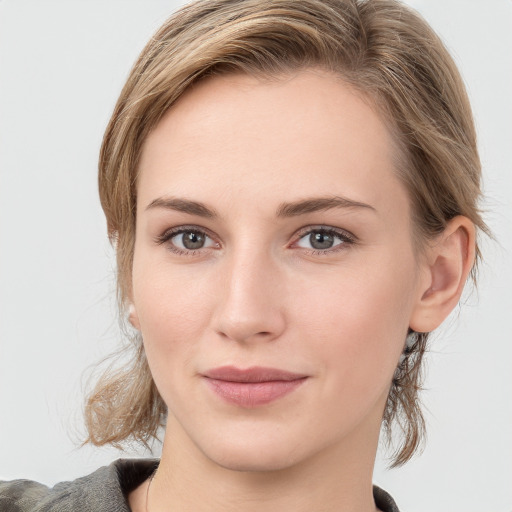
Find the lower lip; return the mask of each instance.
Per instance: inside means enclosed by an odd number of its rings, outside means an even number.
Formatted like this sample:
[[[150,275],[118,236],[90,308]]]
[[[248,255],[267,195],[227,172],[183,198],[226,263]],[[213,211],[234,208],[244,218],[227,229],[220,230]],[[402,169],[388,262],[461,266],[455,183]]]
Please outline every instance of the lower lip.
[[[253,383],[225,381],[210,378],[206,378],[207,383],[214,392],[227,402],[243,407],[249,408],[258,406],[268,404],[294,391],[303,384],[306,378],[289,381],[270,381]]]

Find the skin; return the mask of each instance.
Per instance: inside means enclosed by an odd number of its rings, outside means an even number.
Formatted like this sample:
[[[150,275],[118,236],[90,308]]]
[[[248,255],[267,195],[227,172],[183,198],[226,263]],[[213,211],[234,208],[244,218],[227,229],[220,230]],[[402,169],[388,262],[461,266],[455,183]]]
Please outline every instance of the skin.
[[[463,216],[450,221],[445,232],[419,256],[413,248],[409,197],[395,173],[396,150],[391,135],[371,103],[334,76],[320,70],[308,70],[275,80],[262,80],[240,74],[211,78],[189,89],[145,140],[139,171],[131,323],[141,330],[152,375],[169,411],[161,463],[149,491],[150,512],[169,510],[374,511],[371,480],[382,415],[393,374],[409,328],[427,332],[437,327],[456,304],[473,260],[474,228]],[[204,383],[203,372],[223,365],[273,367],[305,375],[307,380],[293,392],[265,406],[245,408],[224,402]],[[345,198],[367,206],[340,206],[283,216],[283,203],[294,203],[315,198]],[[205,233],[205,246],[195,250],[184,249],[182,234],[168,233],[174,228]],[[330,229],[334,246],[326,250],[311,247],[310,230]],[[147,481],[129,496],[134,511],[146,509]],[[184,207],[177,200],[200,202],[216,215],[208,217]]]

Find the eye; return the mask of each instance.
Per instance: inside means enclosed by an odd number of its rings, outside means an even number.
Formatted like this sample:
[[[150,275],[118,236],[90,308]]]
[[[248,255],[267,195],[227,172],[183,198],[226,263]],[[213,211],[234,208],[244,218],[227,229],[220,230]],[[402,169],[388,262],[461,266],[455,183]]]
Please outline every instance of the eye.
[[[206,234],[196,231],[187,231],[185,232],[176,234],[170,238],[170,239],[175,246],[181,249],[192,250],[200,249],[204,247],[207,242],[208,238]]]
[[[156,242],[160,244],[167,244],[172,252],[180,254],[189,253],[193,253],[196,251],[213,247],[215,248],[219,246],[205,231],[196,228],[178,227],[167,231],[157,238]]]
[[[342,230],[324,227],[319,227],[317,228],[309,229],[301,234],[302,235],[295,245],[299,247],[317,252],[330,252],[333,250],[337,250],[342,248],[341,246],[354,243],[356,239],[352,235]]]

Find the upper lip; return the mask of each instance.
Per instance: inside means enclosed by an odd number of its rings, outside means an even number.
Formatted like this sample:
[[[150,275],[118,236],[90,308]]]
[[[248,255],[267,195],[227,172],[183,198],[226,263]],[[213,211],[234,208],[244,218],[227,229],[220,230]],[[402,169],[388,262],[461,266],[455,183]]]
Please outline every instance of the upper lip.
[[[256,366],[243,369],[232,366],[224,366],[211,369],[203,373],[205,377],[218,380],[233,382],[250,383],[254,383],[274,381],[291,381],[305,378],[307,375],[292,372],[280,369]]]

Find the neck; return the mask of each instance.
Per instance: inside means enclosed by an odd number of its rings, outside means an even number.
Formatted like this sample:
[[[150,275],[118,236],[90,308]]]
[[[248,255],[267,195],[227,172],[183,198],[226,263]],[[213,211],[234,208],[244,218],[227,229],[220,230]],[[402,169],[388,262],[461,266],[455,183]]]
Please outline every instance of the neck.
[[[361,429],[343,443],[335,446],[327,446],[322,452],[291,466],[272,470],[244,471],[223,467],[213,461],[198,449],[171,418],[168,424],[160,466],[151,484],[148,502],[148,512],[161,512],[171,510],[178,512],[193,510],[197,512],[231,512],[243,510],[249,512],[264,510],[268,512],[291,510],[298,512],[310,512],[320,510],[324,512],[347,510],[361,512],[376,512],[372,491],[372,473],[379,432],[365,432]]]

